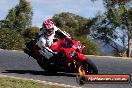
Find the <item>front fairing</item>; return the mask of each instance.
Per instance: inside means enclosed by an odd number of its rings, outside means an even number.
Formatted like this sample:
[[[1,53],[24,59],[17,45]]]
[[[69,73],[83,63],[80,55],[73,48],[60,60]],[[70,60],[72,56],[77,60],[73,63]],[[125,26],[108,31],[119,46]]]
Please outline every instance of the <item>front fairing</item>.
[[[76,40],[73,40],[74,46],[74,47],[78,48],[75,50],[80,53],[83,53],[83,51],[85,47],[86,46],[83,46],[81,42]]]
[[[75,51],[77,49],[73,48],[65,48],[63,49],[67,57],[67,61],[70,62],[72,62],[77,59],[81,61],[85,60],[86,58],[86,56],[80,53]]]
[[[57,42],[54,42],[50,48],[54,51],[59,52],[64,48],[72,48],[73,44],[72,40],[68,38],[63,39],[61,40],[62,39],[55,41]]]

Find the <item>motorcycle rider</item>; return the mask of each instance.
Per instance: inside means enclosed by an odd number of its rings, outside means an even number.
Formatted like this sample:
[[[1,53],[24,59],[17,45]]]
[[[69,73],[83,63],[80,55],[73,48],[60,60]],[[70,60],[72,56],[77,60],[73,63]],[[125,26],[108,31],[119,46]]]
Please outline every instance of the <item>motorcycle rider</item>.
[[[62,34],[68,37],[71,37],[63,31],[62,31],[57,27],[56,27],[51,19],[47,19],[49,20],[44,21],[42,25],[42,28],[40,28],[40,32],[39,32],[37,44],[38,44],[39,48],[41,48],[41,50],[39,50],[40,54],[44,56],[48,59],[49,59],[55,54],[57,54],[57,52],[52,51],[50,48],[50,47],[53,43],[53,40],[56,39],[55,36],[56,32],[60,33],[58,34]]]

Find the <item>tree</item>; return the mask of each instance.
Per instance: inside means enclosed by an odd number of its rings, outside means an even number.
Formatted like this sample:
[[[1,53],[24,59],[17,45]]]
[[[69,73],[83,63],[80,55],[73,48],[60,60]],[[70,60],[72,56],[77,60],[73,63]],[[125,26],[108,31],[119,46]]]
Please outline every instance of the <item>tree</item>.
[[[7,28],[14,29],[18,31],[23,31],[21,30],[26,29],[30,27],[31,27],[31,23],[33,14],[30,4],[30,3],[25,0],[20,0],[18,6],[17,4],[14,8],[10,9],[8,15],[7,15],[5,20],[6,22],[6,24],[5,24]]]
[[[63,29],[63,28],[66,29],[70,30],[74,30],[76,33],[77,34],[81,35],[82,34],[88,34],[89,32],[89,26],[90,26],[92,22],[92,19],[87,19],[78,15],[76,15],[72,13],[67,12],[63,12],[59,14],[55,14],[52,19],[53,19],[53,20],[56,24],[57,26]],[[88,25],[89,23],[90,25]]]
[[[6,18],[7,23],[5,24],[7,28],[14,29],[15,29],[15,25],[16,17],[16,13],[15,15],[16,11],[15,8],[11,8],[13,9],[10,9],[8,14]]]
[[[103,41],[107,44],[108,44],[114,48],[118,54],[118,56],[121,50],[123,56],[124,52],[128,51],[129,47],[129,41],[132,37],[131,34],[132,36],[132,18],[131,13],[132,15],[132,8],[128,5],[130,4],[130,0],[104,0],[104,6],[106,7],[106,11],[104,15],[105,16],[99,16],[99,18],[95,25],[92,28],[93,33],[94,37],[95,38],[96,38]],[[120,45],[121,43],[123,47],[122,49],[119,49],[118,45],[115,43],[115,45],[112,45],[111,42],[113,41],[120,41]]]

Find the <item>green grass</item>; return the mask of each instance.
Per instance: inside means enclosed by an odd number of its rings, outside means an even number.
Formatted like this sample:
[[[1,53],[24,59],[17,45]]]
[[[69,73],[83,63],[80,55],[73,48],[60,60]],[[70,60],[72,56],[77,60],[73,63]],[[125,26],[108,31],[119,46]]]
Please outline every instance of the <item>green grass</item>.
[[[48,85],[47,84],[39,83],[32,81],[28,80],[30,81],[26,80],[16,79],[4,77],[0,77],[0,88],[65,88],[65,87]]]

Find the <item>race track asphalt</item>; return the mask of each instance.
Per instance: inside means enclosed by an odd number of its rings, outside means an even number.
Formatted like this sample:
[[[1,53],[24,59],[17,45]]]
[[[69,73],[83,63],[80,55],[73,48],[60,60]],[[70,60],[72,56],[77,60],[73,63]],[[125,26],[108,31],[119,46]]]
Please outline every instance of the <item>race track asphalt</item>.
[[[93,84],[86,84],[82,86],[78,85],[76,81],[75,75],[64,73],[56,73],[58,74],[48,73],[44,71],[44,70],[40,68],[36,61],[32,57],[28,58],[28,55],[24,54],[24,52],[22,51],[16,51],[0,50],[0,74],[6,75],[19,77],[33,79],[45,81],[52,82],[69,85],[85,88],[132,88],[132,82],[128,84],[105,84],[101,83],[97,84],[91,83]],[[112,58],[102,57],[88,56],[89,60],[90,59],[96,64],[99,71],[99,74],[128,74],[132,75],[132,60],[130,59],[119,59],[121,58],[116,59],[111,57]]]

